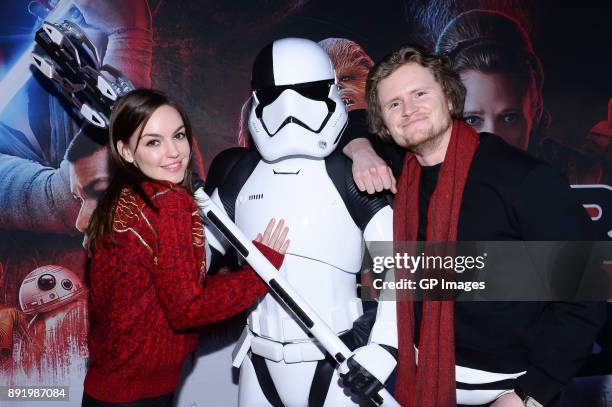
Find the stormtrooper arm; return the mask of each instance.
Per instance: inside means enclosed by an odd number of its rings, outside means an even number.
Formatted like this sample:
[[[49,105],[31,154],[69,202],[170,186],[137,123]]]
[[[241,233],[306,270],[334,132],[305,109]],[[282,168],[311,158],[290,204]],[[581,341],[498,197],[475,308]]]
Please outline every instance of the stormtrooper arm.
[[[377,317],[370,338],[369,344],[355,350],[354,355],[341,364],[339,369],[343,383],[358,395],[367,398],[381,389],[397,365],[398,348],[397,339],[396,306],[395,301],[384,298],[385,293],[381,293],[381,297],[378,302]]]
[[[351,389],[355,394],[367,398],[381,389],[397,365],[397,349],[398,345],[396,315],[396,305],[391,293],[382,291],[378,303],[376,322],[373,327],[368,345],[358,348],[354,355],[340,365],[340,370],[343,383]],[[372,255],[392,255],[392,209],[388,206],[379,211],[369,222],[364,232],[364,239],[369,243],[368,247]],[[386,279],[393,279],[392,273],[388,273]],[[382,250],[390,253],[378,253]]]
[[[378,305],[376,321],[373,327],[369,342],[387,345],[396,349],[398,346],[396,312],[396,305],[394,299],[394,292],[383,290],[380,294]],[[392,224],[393,212],[390,206],[389,205],[377,212],[375,216],[371,219],[364,231],[364,238],[367,242],[369,251],[372,256],[393,256],[392,250],[393,230]],[[393,273],[389,271],[384,278],[389,281],[393,279]],[[375,278],[382,278],[382,275],[377,274]]]

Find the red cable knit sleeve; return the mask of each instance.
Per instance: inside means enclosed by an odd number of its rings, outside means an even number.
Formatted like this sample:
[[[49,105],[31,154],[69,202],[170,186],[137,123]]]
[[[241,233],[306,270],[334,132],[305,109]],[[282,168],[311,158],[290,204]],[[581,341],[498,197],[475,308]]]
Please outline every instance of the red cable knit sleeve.
[[[158,247],[157,254],[157,266],[153,266],[150,272],[155,286],[156,293],[170,326],[176,330],[191,328],[219,321],[239,313],[249,307],[268,290],[266,284],[247,266],[237,272],[226,275],[207,275],[202,286],[200,282],[200,275],[203,264],[199,264],[198,257],[203,256],[203,248],[194,246],[192,235],[193,219],[189,196],[172,191],[156,199],[159,209],[159,220],[156,226]],[[278,269],[282,263],[284,256],[261,244],[256,245],[262,252]],[[202,255],[197,255],[198,249]]]

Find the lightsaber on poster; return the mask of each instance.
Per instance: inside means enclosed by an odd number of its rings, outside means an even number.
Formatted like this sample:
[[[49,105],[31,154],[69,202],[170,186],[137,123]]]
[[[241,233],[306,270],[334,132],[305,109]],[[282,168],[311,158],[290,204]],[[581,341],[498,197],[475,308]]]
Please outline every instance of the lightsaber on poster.
[[[44,75],[58,84],[61,91],[68,100],[89,123],[101,128],[108,128],[109,114],[118,98],[124,95],[134,88],[133,84],[118,71],[110,66],[103,67],[99,52],[83,31],[77,24],[67,21],[60,24],[53,24],[45,21],[35,35],[35,40],[39,47],[32,52],[32,59],[36,68]]]
[[[0,81],[0,95],[3,95],[0,99],[0,115],[7,106],[30,78],[32,74],[29,68],[31,64],[31,54],[36,43],[32,42],[9,70],[5,76]],[[45,20],[51,23],[62,20],[73,6],[72,0],[60,0],[47,16]]]
[[[90,123],[103,128],[108,128],[108,118],[114,104],[119,97],[133,89],[133,85],[116,72],[114,80],[108,80],[102,75],[97,51],[78,27],[72,23],[53,24],[45,22],[42,27],[36,34],[36,40],[46,54],[36,54],[33,65],[58,85],[68,100]],[[307,302],[303,300],[289,283],[225,214],[200,187],[195,193],[195,199],[203,215],[215,226],[246,260],[276,295],[276,296],[338,363],[342,363],[354,354]],[[384,387],[371,398],[375,404],[387,407],[400,407],[398,403]]]

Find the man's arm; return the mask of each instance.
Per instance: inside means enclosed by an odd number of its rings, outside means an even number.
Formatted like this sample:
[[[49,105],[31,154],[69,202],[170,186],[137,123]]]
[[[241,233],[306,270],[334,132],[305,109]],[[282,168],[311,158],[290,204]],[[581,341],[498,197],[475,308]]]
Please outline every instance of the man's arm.
[[[371,135],[368,133],[365,116],[365,110],[356,110],[349,113],[349,123],[342,138],[341,147],[343,153],[353,161],[352,171],[354,180],[360,191],[366,191],[370,194],[387,189],[394,193],[397,193],[396,184],[396,180],[390,168],[387,164],[376,152],[372,146],[370,139]]]
[[[0,195],[0,229],[11,230],[28,230],[40,232],[61,233],[76,232],[74,224],[78,210],[78,203],[72,197],[69,187],[69,178],[68,163],[64,160],[58,169],[46,167],[39,163],[24,159],[0,154],[0,191],[4,191]]]
[[[538,320],[525,334],[524,340],[529,352],[530,364],[525,375],[518,378],[518,386],[523,393],[544,404],[548,403],[560,389],[574,377],[589,355],[597,335],[605,320],[606,309],[604,302],[549,302]],[[578,241],[599,240],[598,231],[584,209],[576,200],[566,181],[556,170],[546,165],[540,165],[533,169],[528,175],[514,197],[514,206],[524,241]]]
[[[380,156],[376,153],[368,139],[364,138],[356,138],[347,144],[342,151],[347,156],[353,161],[352,171],[354,180],[360,191],[366,191],[370,194],[384,190],[390,190],[393,194],[397,193],[396,180],[390,168]]]

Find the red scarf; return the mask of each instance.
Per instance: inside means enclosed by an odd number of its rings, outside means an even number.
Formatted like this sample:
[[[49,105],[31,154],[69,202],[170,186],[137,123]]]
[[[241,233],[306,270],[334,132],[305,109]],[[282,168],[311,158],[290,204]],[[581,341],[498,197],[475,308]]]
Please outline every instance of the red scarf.
[[[423,301],[419,343],[414,342],[414,318],[413,301],[397,301],[397,317],[399,341],[399,357],[395,396],[402,406],[411,407],[448,407],[456,405],[454,330],[454,305],[452,301]],[[463,192],[472,160],[479,143],[479,138],[475,131],[462,121],[454,120],[452,124],[452,130],[444,161],[441,167],[437,184],[429,202],[427,233],[426,241],[456,241],[458,221]],[[413,153],[408,153],[405,158],[394,206],[394,242],[416,241],[419,221],[419,190],[421,167]],[[416,344],[419,349],[417,368],[414,348]]]

